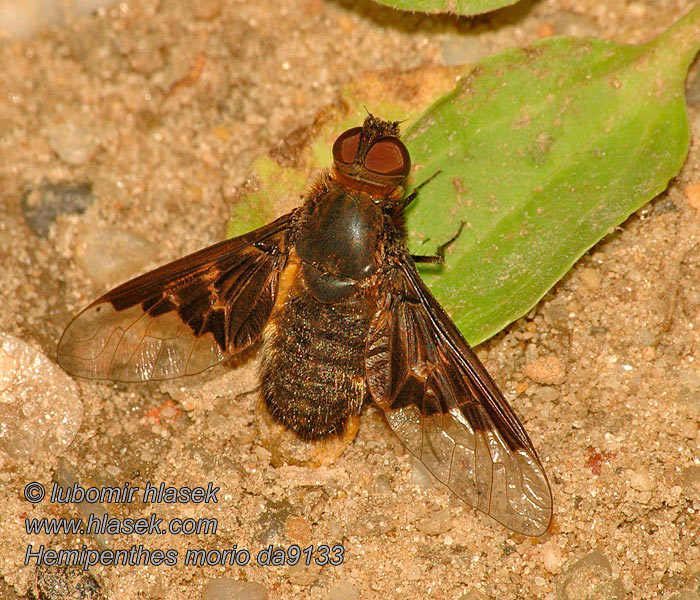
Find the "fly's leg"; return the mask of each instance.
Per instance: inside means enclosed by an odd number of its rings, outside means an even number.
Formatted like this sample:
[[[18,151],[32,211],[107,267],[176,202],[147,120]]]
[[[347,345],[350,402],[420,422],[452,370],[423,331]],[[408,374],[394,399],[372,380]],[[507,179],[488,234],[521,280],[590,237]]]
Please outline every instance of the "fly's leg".
[[[436,255],[411,255],[411,258],[417,263],[443,264],[445,260],[445,251],[460,235],[465,225],[465,222],[461,222],[460,226],[455,234],[448,240],[437,248]]]

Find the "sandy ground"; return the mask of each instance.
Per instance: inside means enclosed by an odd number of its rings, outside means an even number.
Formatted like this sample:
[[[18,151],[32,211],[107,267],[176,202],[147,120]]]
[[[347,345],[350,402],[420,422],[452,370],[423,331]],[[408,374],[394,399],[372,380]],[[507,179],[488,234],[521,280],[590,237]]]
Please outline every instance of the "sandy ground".
[[[118,548],[175,549],[180,559],[176,566],[97,566],[90,569],[108,599],[256,598],[363,598],[658,598],[684,600],[700,597],[700,465],[699,461],[700,351],[700,205],[690,191],[699,178],[700,72],[690,72],[689,113],[695,139],[687,163],[668,190],[593,249],[531,313],[478,350],[523,420],[550,476],[557,510],[553,530],[539,541],[516,535],[461,503],[429,478],[401,448],[375,408],[366,406],[357,438],[333,466],[319,469],[270,465],[270,453],[257,442],[253,395],[234,397],[255,387],[256,353],[196,377],[165,384],[123,385],[74,381],[51,369],[56,343],[72,313],[125,278],[221,239],[230,202],[252,161],[334,99],[340,85],[368,69],[469,62],[495,51],[554,34],[593,35],[625,42],[646,42],[690,8],[689,0],[556,0],[528,2],[477,20],[398,13],[369,2],[165,0],[124,3],[28,40],[0,43],[0,315],[3,415],[61,387],[48,407],[64,416],[60,435],[34,414],[38,434],[0,446],[1,517],[0,596],[22,598],[36,577],[34,565],[23,566],[27,544],[58,548]],[[119,517],[216,518],[217,534],[120,536],[26,535],[25,518],[76,517],[95,511],[89,506],[26,502],[23,490],[31,480],[50,488],[53,479],[93,486],[156,483],[220,487],[217,504],[106,505],[107,512]],[[184,566],[182,558],[188,549],[247,549],[253,554],[268,546],[344,545],[343,563],[337,566]],[[204,586],[220,577],[258,583],[233,597]],[[55,219],[32,208],[56,197],[62,212]]]

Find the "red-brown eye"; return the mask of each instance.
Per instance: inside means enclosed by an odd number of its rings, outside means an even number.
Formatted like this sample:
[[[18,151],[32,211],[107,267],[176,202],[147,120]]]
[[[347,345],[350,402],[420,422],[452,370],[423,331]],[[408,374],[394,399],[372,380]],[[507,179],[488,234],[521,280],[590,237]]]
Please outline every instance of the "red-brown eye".
[[[381,175],[391,176],[400,175],[406,176],[410,170],[410,157],[407,149],[403,143],[398,139],[393,137],[388,137],[379,140],[371,146],[366,155],[364,161],[364,165],[368,170]]]
[[[355,160],[359,144],[362,127],[356,127],[348,130],[341,134],[336,140],[332,150],[334,161],[343,164],[352,164]]]

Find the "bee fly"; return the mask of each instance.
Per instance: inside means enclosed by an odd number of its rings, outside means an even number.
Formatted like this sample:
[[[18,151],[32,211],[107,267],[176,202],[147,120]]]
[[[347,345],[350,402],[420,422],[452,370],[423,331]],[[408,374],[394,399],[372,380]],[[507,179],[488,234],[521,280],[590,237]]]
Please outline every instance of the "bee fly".
[[[407,250],[404,211],[417,194],[404,195],[404,184],[410,170],[410,154],[399,138],[399,124],[368,116],[363,125],[343,132],[333,144],[333,168],[317,178],[301,207],[256,230],[211,246],[124,283],[93,302],[68,325],[58,345],[58,361],[65,370],[77,376],[129,382],[166,379],[199,373],[263,338],[261,377],[262,399],[273,418],[306,440],[319,440],[342,432],[349,422],[357,418],[366,397],[371,395],[406,448],[461,499],[516,531],[532,536],[544,534],[552,518],[552,499],[547,477],[524,427],[461,334],[419,277],[414,261],[438,261],[439,257],[413,257]]]

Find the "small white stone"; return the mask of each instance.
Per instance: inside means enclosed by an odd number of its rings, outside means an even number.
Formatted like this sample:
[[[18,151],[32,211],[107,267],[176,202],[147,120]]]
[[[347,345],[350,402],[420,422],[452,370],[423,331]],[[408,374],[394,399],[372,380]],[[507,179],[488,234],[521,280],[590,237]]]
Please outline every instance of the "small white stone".
[[[74,258],[97,287],[104,287],[108,285],[114,285],[140,273],[154,257],[155,247],[152,243],[127,231],[122,231],[111,228],[88,229],[76,236]]]
[[[50,126],[44,132],[48,139],[49,145],[64,162],[71,165],[79,165],[88,161],[94,153],[97,147],[99,142],[95,134],[90,129],[68,122]]]
[[[78,397],[78,391],[74,381],[38,348],[11,335],[0,332],[0,450],[17,459],[34,459],[47,455],[61,454],[72,442],[82,422],[83,407]]]
[[[640,469],[640,470],[631,471],[629,475],[629,484],[634,489],[641,492],[649,492],[655,488],[655,482],[648,472]]]
[[[31,37],[44,28],[58,26],[65,22],[66,17],[92,13],[99,8],[111,4],[115,0],[73,0],[69,3],[65,0],[3,0],[0,4],[0,39],[6,38],[15,39]]]
[[[557,573],[561,568],[563,560],[561,550],[556,546],[549,546],[544,549],[542,556],[543,564],[546,570],[551,573]]]

